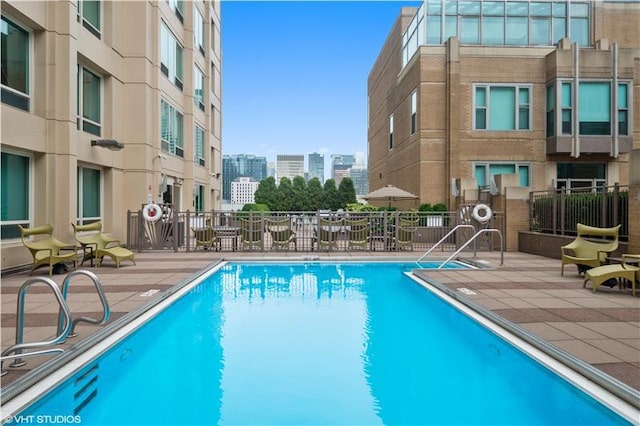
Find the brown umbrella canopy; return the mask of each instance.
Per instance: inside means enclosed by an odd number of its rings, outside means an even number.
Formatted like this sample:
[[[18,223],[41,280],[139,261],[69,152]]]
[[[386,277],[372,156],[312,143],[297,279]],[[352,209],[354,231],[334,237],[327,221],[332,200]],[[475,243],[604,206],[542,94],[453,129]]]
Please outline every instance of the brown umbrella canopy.
[[[389,208],[391,205],[391,201],[412,199],[415,200],[419,197],[409,192],[391,185],[386,186],[381,188],[373,191],[361,197],[366,200],[388,200],[389,204]]]

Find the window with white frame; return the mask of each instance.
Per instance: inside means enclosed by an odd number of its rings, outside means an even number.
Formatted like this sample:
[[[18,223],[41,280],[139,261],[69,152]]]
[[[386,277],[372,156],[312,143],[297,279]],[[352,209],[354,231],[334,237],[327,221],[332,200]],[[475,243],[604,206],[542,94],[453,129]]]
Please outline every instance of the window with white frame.
[[[97,0],[79,0],[77,5],[78,11],[78,21],[81,21],[83,26],[99,39],[101,34],[101,15],[100,11],[101,7],[101,1]]]
[[[1,98],[3,103],[26,111],[30,111],[30,34],[28,31],[6,17],[2,15],[0,24],[1,28],[1,81],[2,93]]]
[[[184,1],[182,0],[168,0],[170,7],[175,13],[181,22],[183,22],[184,10]]]
[[[411,120],[410,124],[411,132],[412,135],[416,133],[417,129],[417,91],[413,91],[411,95],[411,115],[410,120]]]
[[[161,146],[162,150],[178,157],[184,157],[183,130],[183,115],[179,112],[173,106],[163,99],[161,101]]]
[[[204,129],[197,125],[195,125],[194,138],[194,161],[201,166],[205,166],[204,149],[204,133],[205,135]]]
[[[204,87],[205,83],[204,79],[204,75],[200,69],[194,65],[194,104],[203,111],[205,110],[204,95]]]
[[[175,37],[166,24],[162,21],[161,28],[161,70],[176,86],[182,90],[183,86],[183,49]]]
[[[474,176],[479,187],[482,187],[495,185],[494,176],[500,174],[517,174],[519,177],[519,185],[522,187],[526,187],[530,186],[530,163],[483,162],[477,162],[473,164]]]
[[[101,110],[102,90],[101,77],[92,71],[81,65],[77,65],[77,125],[79,129],[97,136],[101,136]]]
[[[1,156],[0,179],[0,195],[1,199],[0,214],[0,234],[2,240],[15,239],[20,237],[20,233],[17,225],[29,228],[31,215],[31,208],[30,204],[31,192],[32,157],[24,154],[2,151]]]
[[[391,149],[393,148],[393,144],[394,142],[393,138],[394,128],[394,118],[392,113],[389,117],[389,131],[388,148]]]
[[[98,169],[81,166],[77,168],[77,224],[89,224],[101,220],[102,172]]]
[[[204,27],[204,19],[201,13],[194,3],[193,7],[194,11],[194,47],[195,45],[203,56],[205,54],[204,43],[205,38]]]
[[[530,95],[531,89],[531,85],[492,85],[476,84],[474,87],[474,129],[479,130],[509,131],[512,130],[529,130],[531,118]]]

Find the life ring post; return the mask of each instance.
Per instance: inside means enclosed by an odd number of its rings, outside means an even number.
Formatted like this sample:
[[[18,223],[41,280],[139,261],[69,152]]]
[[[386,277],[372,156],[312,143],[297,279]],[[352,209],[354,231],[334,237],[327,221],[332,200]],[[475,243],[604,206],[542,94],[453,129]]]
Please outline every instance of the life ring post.
[[[491,208],[485,204],[480,203],[475,205],[472,212],[472,217],[477,221],[483,224],[488,223],[491,219],[493,214]]]

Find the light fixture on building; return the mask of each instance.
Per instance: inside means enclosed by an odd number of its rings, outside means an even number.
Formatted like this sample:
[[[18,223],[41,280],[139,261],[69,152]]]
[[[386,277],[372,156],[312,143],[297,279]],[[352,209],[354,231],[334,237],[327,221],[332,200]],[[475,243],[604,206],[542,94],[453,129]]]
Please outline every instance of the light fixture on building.
[[[124,144],[116,140],[112,139],[99,139],[97,140],[91,140],[91,146],[97,146],[102,147],[110,149],[108,150],[116,151],[120,150],[124,148]]]

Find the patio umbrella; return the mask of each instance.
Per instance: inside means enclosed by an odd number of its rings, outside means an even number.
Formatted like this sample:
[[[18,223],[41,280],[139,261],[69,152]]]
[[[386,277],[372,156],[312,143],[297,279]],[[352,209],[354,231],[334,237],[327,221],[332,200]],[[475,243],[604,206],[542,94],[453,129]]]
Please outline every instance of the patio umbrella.
[[[411,200],[409,199],[417,200],[419,197],[409,192],[391,185],[386,186],[381,188],[373,191],[361,197],[366,200],[388,200],[389,206],[391,208],[391,201],[400,200]]]

